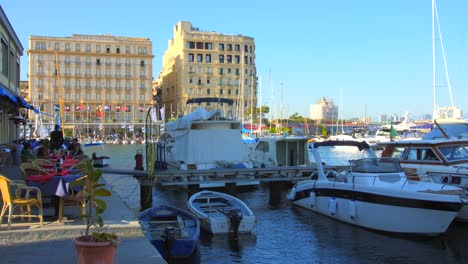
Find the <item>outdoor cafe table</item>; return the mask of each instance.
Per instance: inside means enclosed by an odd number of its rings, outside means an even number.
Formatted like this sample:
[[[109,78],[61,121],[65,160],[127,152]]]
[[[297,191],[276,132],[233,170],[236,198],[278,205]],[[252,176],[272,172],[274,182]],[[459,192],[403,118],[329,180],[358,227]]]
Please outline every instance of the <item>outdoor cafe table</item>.
[[[60,198],[69,197],[71,188],[72,188],[78,191],[80,187],[76,186],[74,187],[70,186],[70,183],[78,179],[84,175],[78,174],[66,174],[67,170],[62,172],[45,175],[34,175],[26,177],[26,182],[28,186],[38,187],[41,191],[42,195],[52,195],[52,197],[55,201],[55,215],[58,216],[58,203]],[[65,175],[59,175],[63,173]]]

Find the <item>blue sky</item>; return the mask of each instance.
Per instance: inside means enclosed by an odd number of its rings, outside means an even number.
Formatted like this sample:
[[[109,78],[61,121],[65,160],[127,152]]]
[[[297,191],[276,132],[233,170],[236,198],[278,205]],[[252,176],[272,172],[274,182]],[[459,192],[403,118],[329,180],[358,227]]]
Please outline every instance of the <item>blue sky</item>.
[[[153,65],[155,79],[162,67],[162,59],[168,41],[173,35],[173,27],[180,20],[191,21],[194,27],[226,34],[241,34],[255,38],[256,45],[256,63],[258,75],[261,79],[263,105],[271,105],[275,100],[277,108],[282,101],[283,117],[296,112],[309,117],[309,105],[324,96],[334,100],[342,109],[344,118],[398,114],[409,112],[413,119],[433,111],[432,72],[431,0],[403,0],[381,1],[370,0],[300,1],[218,1],[158,1],[154,0],[140,1],[103,0],[99,1],[82,0],[78,1],[48,0],[37,1],[3,0],[1,4],[25,49],[29,48],[28,39],[29,35],[56,36],[66,37],[75,34],[110,34],[118,36],[149,37],[152,41],[154,58]],[[455,105],[462,109],[466,118],[468,111],[468,58],[466,25],[468,25],[468,0],[439,1],[437,2],[449,73]],[[449,106],[450,102],[440,45],[437,41],[437,101],[440,106]],[[22,59],[21,80],[27,80],[27,52]]]

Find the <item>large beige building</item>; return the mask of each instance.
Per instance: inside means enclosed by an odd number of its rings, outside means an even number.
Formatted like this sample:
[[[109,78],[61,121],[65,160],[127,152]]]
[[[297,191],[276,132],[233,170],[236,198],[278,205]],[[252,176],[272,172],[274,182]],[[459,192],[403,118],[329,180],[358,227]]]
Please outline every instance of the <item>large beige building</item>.
[[[59,97],[63,100],[63,112],[66,130],[73,127],[75,134],[81,134],[80,129],[75,130],[79,125],[81,129],[84,123],[93,130],[101,123],[108,128],[115,128],[120,127],[122,123],[144,123],[145,110],[152,102],[152,45],[150,39],[146,38],[125,37],[108,35],[81,35],[75,34],[69,37],[29,36],[29,101],[42,111],[53,115],[60,104]]]
[[[338,119],[338,108],[333,102],[333,100],[322,97],[316,101],[316,103],[310,106],[310,111],[311,119],[316,120],[329,120],[333,121]]]
[[[253,38],[241,35],[229,35],[208,31],[202,31],[192,26],[190,22],[179,21],[175,26],[173,39],[169,40],[168,47],[163,57],[163,67],[158,78],[158,88],[162,90],[162,102],[165,107],[167,117],[173,117],[182,112],[188,99],[206,97],[216,97],[233,99],[235,103],[231,110],[239,117],[252,106],[256,107],[257,75],[255,61],[255,43]]]

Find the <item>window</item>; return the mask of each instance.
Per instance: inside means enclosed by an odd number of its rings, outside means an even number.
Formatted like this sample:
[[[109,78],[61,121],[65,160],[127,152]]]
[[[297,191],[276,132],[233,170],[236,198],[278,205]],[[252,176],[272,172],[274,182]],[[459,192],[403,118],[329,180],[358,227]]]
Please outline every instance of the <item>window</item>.
[[[198,79],[198,83],[196,84],[200,85],[202,84],[202,83],[200,76]]]
[[[228,86],[231,86],[231,80],[232,79],[228,78],[227,83]]]
[[[219,55],[219,61],[220,63],[224,63],[224,55]]]
[[[187,42],[187,48],[190,49],[194,49],[195,47],[195,42]]]
[[[100,45],[96,45],[96,51],[97,53],[101,52],[101,46]]]
[[[210,95],[210,89],[208,87],[206,94],[207,92],[207,95]]]
[[[1,67],[2,65],[1,71],[4,76],[8,77],[8,47],[6,43],[2,38],[1,40],[1,46],[2,50],[1,54],[2,56],[1,63]]]
[[[201,63],[202,61],[203,63],[203,55],[201,54],[197,54],[197,62]]]
[[[196,42],[196,49],[203,49],[204,47],[203,42]]]
[[[219,70],[219,74],[222,75],[223,75],[223,71],[224,73],[223,68],[220,68]]]
[[[96,60],[96,65],[100,65],[100,59],[98,57]]]
[[[235,44],[234,50],[236,51],[240,51],[240,45],[239,44]]]
[[[205,57],[205,62],[207,63],[211,63],[211,54],[206,54]]]
[[[221,96],[222,94],[223,96],[223,89],[221,89],[219,91]]]
[[[248,45],[244,45],[244,52],[248,52]]]
[[[145,61],[143,60],[141,61],[140,62],[140,66],[144,67],[145,65]]]
[[[232,55],[227,55],[227,63],[232,63]]]
[[[228,95],[231,95],[231,89],[228,89]]]
[[[212,43],[208,42],[206,43],[205,44],[205,49],[208,50],[212,50]]]
[[[197,71],[198,73],[202,73],[202,67],[198,67]]]
[[[193,83],[193,79],[191,78],[189,78],[189,83]]]
[[[120,54],[120,48],[118,46],[116,49],[116,53],[119,54]]]
[[[227,71],[228,74],[231,74],[231,68],[228,68]]]
[[[188,62],[194,62],[194,54],[193,53],[189,53],[188,56]]]
[[[239,68],[236,68],[235,75],[238,75],[236,76],[240,75],[239,70]]]
[[[90,52],[91,50],[91,45],[90,44],[86,44],[85,50],[87,51],[85,52]]]
[[[240,56],[236,55],[235,58],[235,62],[236,64],[240,64]]]
[[[106,53],[110,53],[110,47],[106,47]]]
[[[223,51],[224,49],[224,44],[220,43],[219,46],[219,50]]]
[[[232,44],[227,44],[227,51],[232,51]]]
[[[239,93],[239,90],[237,88],[236,90],[236,95],[240,94]]]
[[[207,78],[207,82],[206,80],[207,84],[210,84],[210,78]]]
[[[248,62],[248,56],[244,56],[244,64],[247,64]]]
[[[77,52],[80,52],[81,51],[81,47],[80,44],[76,44],[75,48]]]

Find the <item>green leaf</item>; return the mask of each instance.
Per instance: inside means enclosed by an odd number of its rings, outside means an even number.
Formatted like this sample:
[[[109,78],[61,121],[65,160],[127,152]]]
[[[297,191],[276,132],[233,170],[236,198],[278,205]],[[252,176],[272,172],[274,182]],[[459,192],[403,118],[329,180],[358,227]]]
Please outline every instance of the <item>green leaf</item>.
[[[104,200],[99,199],[95,199],[94,202],[96,206],[103,209],[103,210],[107,209],[107,205],[106,202],[102,201]]]
[[[94,195],[97,196],[104,196],[106,197],[111,196],[111,192],[109,190],[105,189],[97,189],[96,191],[95,189]]]

